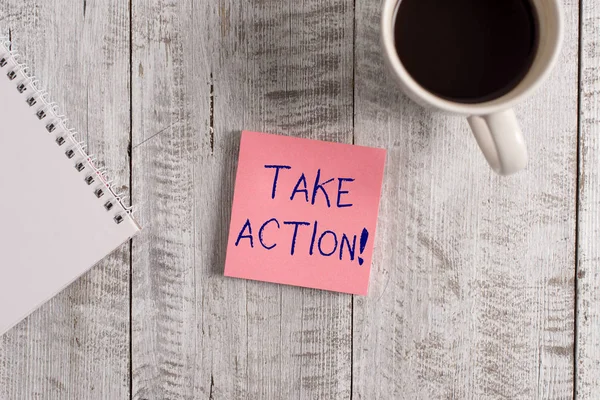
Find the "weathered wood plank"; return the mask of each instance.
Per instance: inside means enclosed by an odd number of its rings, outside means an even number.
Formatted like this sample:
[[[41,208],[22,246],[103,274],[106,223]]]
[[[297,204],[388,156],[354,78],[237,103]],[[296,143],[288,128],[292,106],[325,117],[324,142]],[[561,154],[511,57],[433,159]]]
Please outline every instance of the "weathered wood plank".
[[[206,2],[146,0],[134,2],[134,106],[133,191],[136,203],[141,204],[141,222],[146,229],[134,242],[133,367],[134,398],[213,398],[217,399],[350,398],[351,330],[351,296],[222,277],[240,129],[248,129],[350,142],[352,138],[352,4],[349,0],[296,2],[290,1]]]
[[[0,30],[10,33],[27,62],[75,127],[80,131],[90,150],[102,160],[116,182],[123,184],[120,189],[127,193],[129,178],[129,160],[127,150],[129,139],[129,98],[128,94],[129,68],[129,15],[127,3],[118,0],[102,1],[60,1],[3,0],[0,4]],[[13,399],[124,399],[129,397],[129,247],[125,245],[115,253],[7,334],[0,338],[0,398]]]
[[[353,11],[352,2],[345,0],[330,1],[280,2],[256,2],[249,17],[247,42],[253,44],[249,49],[248,76],[246,85],[249,89],[246,122],[248,129],[326,140],[352,142],[352,103]],[[265,399],[297,398],[302,399],[346,399],[350,398],[351,360],[351,296],[313,290],[249,282],[247,287],[249,315],[249,345],[251,361],[249,397]],[[232,113],[234,109],[230,108],[224,113]]]
[[[360,0],[356,1],[356,90],[355,137],[358,144],[388,147],[388,160],[369,297],[354,299],[354,339],[353,398],[358,399],[494,399],[571,398],[573,394],[573,356],[577,99],[578,3],[565,0],[566,37],[562,57],[550,79],[533,98],[516,108],[528,143],[531,160],[527,170],[507,179],[493,175],[480,153],[464,119],[435,114],[420,108],[398,93],[382,64],[379,43],[380,2]]]
[[[595,1],[582,0],[581,38],[580,122],[579,164],[580,168],[578,203],[579,210],[578,229],[579,238],[578,242],[577,333],[576,393],[578,399],[596,399],[600,390],[600,295],[598,289],[600,285],[600,248],[598,240],[600,229],[600,65],[600,5]]]
[[[216,171],[209,159],[211,143],[208,126],[210,110],[210,51],[201,37],[212,30],[211,19],[214,15],[205,3],[195,10],[191,1],[134,1],[132,10],[133,38],[133,171],[133,188],[134,202],[140,205],[140,220],[145,229],[133,243],[133,302],[132,349],[133,399],[148,399],[209,397],[213,392],[214,380],[210,374],[210,366],[213,362],[233,367],[222,377],[231,381],[231,395],[245,382],[245,332],[243,328],[243,298],[233,291],[226,293],[208,282],[212,277],[209,263],[196,261],[211,257],[213,252],[208,248],[218,242],[206,234],[204,219],[213,217],[216,212],[205,207],[208,199],[196,192],[196,185],[211,178]],[[206,299],[214,294],[224,305],[224,312],[211,314],[205,307]],[[214,320],[234,318],[236,326],[224,331]],[[203,334],[216,335],[216,340],[208,346]],[[197,13],[204,16],[197,27],[194,18]],[[234,370],[235,362],[239,363],[240,372]]]

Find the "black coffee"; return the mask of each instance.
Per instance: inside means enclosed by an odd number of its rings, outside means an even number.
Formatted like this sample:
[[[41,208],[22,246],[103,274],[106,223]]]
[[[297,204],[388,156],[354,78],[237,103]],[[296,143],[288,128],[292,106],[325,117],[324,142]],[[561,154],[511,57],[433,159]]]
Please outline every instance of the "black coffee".
[[[412,77],[427,90],[441,97],[463,103],[475,103],[494,99],[508,92],[518,84],[531,66],[537,47],[537,24],[533,7],[529,0],[401,0],[397,12],[395,24],[395,44],[400,60]]]

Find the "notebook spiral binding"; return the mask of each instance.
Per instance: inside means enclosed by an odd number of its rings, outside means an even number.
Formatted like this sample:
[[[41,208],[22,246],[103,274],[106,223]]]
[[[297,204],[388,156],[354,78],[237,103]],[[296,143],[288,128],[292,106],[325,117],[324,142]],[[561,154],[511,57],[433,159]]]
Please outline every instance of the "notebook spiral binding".
[[[8,38],[0,36],[0,79],[9,79],[14,82],[16,90],[23,95],[25,101],[43,125],[48,134],[52,135],[58,150],[63,152],[66,161],[72,162],[74,167],[82,176],[82,184],[87,184],[95,197],[99,199],[104,198],[103,205],[105,210],[109,212],[116,224],[121,224],[125,219],[125,215],[132,214],[133,209],[124,204],[124,196],[115,192],[104,168],[100,168],[95,165],[93,156],[87,154],[84,143],[77,140],[78,131],[68,126],[68,120],[65,116],[58,113],[58,107],[56,103],[49,101],[47,92],[39,88],[39,81],[29,73],[27,65],[20,62],[20,54],[14,48]]]

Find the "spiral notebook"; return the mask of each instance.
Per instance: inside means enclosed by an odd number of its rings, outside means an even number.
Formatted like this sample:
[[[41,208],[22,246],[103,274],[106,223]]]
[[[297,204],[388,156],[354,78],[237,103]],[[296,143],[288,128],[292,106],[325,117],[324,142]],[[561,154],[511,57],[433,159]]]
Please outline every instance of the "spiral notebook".
[[[56,106],[49,101],[37,82],[27,71],[27,67],[20,63],[18,54],[11,50],[8,42],[0,40],[0,336],[88,270],[104,257],[138,232],[139,228],[119,195],[114,192],[105,173],[96,167],[94,162],[76,138],[76,133],[66,125],[66,119],[58,114]]]

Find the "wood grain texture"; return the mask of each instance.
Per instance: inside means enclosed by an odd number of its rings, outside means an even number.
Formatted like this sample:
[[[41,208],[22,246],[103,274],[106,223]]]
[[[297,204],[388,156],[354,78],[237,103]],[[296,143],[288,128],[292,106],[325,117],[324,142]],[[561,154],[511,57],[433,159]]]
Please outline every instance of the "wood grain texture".
[[[576,152],[577,144],[577,99],[578,3],[565,0],[565,44],[559,64],[541,91],[516,109],[528,144],[531,159],[527,170],[506,179],[493,174],[481,155],[464,119],[432,113],[413,104],[398,92],[383,67],[379,47],[380,3],[366,0],[356,0],[356,39],[355,136],[357,144],[387,147],[388,156],[369,297],[354,298],[354,334],[353,399],[565,399],[573,396],[573,358]]]
[[[352,142],[352,72],[353,10],[351,1],[227,1],[203,2],[149,0],[133,2],[134,111],[133,190],[135,202],[141,206],[140,222],[146,230],[134,241],[133,288],[133,395],[134,399],[193,398],[230,399],[349,398],[351,370],[351,296],[222,277],[240,131],[247,129],[347,142]]]
[[[600,248],[598,240],[600,229],[600,57],[600,6],[597,2],[585,0],[582,3],[581,39],[580,94],[580,138],[579,149],[580,153],[579,164],[580,168],[579,187],[579,215],[577,316],[577,336],[576,391],[578,399],[586,400],[596,399],[600,390],[600,297],[598,290],[600,283]]]
[[[0,30],[9,33],[33,71],[49,91],[51,98],[61,106],[61,111],[69,116],[72,126],[80,131],[90,151],[102,160],[117,183],[129,183],[129,160],[127,150],[129,139],[129,98],[128,94],[129,68],[128,34],[129,14],[127,5],[121,1],[59,1],[2,0],[0,4]],[[124,399],[129,397],[129,247],[125,245],[7,334],[0,338],[0,399]],[[116,188],[127,193],[128,186],[124,185]]]
[[[573,397],[573,363],[577,364],[577,398],[595,399],[600,389],[598,285],[598,237],[600,204],[598,164],[599,38],[600,10],[592,0],[583,0],[579,180],[577,189],[578,1],[564,0],[566,32],[562,57],[550,79],[534,97],[516,109],[528,142],[531,161],[527,170],[511,178],[498,178],[487,167],[464,120],[424,111],[400,94],[382,63],[379,44],[380,3],[367,0],[242,1],[133,0],[131,17],[128,1],[0,0],[0,31],[10,31],[29,64],[86,139],[91,151],[103,159],[124,192],[128,192],[130,107],[132,120],[133,195],[144,230],[133,244],[132,360],[129,356],[129,249],[126,245],[0,340],[0,398],[13,399],[343,399],[565,399]],[[369,296],[359,297],[222,277],[241,128],[388,148],[388,156]],[[579,198],[577,335],[574,339],[576,215],[576,194]],[[129,99],[130,50],[132,54],[132,95]]]

